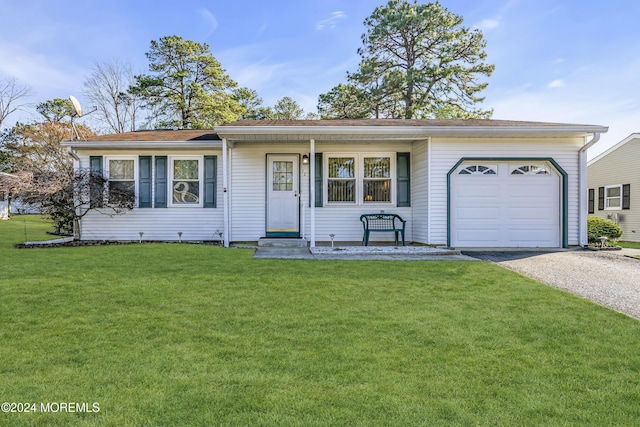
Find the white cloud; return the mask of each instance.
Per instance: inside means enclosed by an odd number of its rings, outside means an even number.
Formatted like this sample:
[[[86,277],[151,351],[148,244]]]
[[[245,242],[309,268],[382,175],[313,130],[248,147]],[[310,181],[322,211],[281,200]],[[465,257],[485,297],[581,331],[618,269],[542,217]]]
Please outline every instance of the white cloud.
[[[342,11],[336,11],[332,12],[330,17],[326,19],[316,22],[315,27],[316,30],[321,31],[327,29],[334,29],[339,22],[347,18],[347,14]]]
[[[554,80],[548,84],[548,88],[557,88],[564,87],[565,85],[565,81],[561,79],[557,79],[555,80]]]
[[[36,52],[4,41],[0,45],[0,57],[11,59],[0,62],[0,76],[15,77],[31,86],[35,93],[42,91],[47,92],[56,89],[81,86],[84,76],[85,69],[79,69],[72,63],[66,61],[64,57],[47,56],[43,53]]]
[[[500,23],[498,19],[485,19],[480,22],[474,25],[473,28],[480,29],[481,31],[486,32],[494,29],[500,26]]]
[[[208,27],[207,35],[211,35],[218,27],[218,22],[214,15],[210,11],[206,9],[201,9],[198,11],[204,24]]]
[[[608,132],[602,135],[600,141],[587,152],[589,160],[614,145],[632,133],[638,131],[635,125],[640,114],[640,105],[632,98],[625,99],[604,94],[592,94],[587,91],[576,89],[574,93],[566,93],[562,95],[557,91],[542,91],[538,92],[520,87],[512,90],[488,95],[484,105],[494,109],[493,119],[499,119],[567,123],[598,125],[609,126]]]

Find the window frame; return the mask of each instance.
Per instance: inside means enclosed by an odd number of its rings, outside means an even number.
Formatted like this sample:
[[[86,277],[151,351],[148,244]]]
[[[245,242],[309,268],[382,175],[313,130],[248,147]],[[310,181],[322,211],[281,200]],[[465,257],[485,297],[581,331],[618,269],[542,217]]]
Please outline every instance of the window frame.
[[[139,160],[137,155],[110,155],[108,156],[104,156],[103,165],[103,174],[105,181],[104,199],[106,203],[108,203],[110,188],[110,182],[121,182],[130,181],[132,180],[115,179],[111,179],[110,174],[110,162],[114,160],[126,160],[133,161],[133,171],[134,193],[134,207],[138,207],[139,191]]]
[[[604,210],[622,210],[623,196],[623,184],[617,184],[615,185],[604,186]],[[608,196],[609,190],[616,188],[620,191],[618,196]],[[619,205],[611,207],[609,201],[612,199],[619,199]]]
[[[549,165],[545,163],[528,163],[524,164],[513,164],[509,166],[509,175],[518,176],[547,176],[551,174],[551,169]],[[524,168],[528,168],[528,170],[523,170]],[[535,168],[535,171],[531,170]]]
[[[457,175],[470,176],[498,176],[498,165],[491,163],[470,163],[466,164],[464,162],[457,171]],[[473,167],[477,168],[473,172],[469,169]],[[486,168],[482,170],[477,170],[480,168]]]
[[[202,208],[204,205],[204,157],[196,155],[174,155],[172,156],[168,156],[168,165],[167,206],[175,208],[177,207],[196,208]],[[196,160],[198,163],[198,203],[177,203],[173,201],[174,163],[177,160]]]
[[[397,197],[397,172],[396,168],[397,156],[397,152],[364,152],[360,153],[346,152],[325,152],[322,158],[323,175],[322,179],[323,185],[323,193],[322,198],[324,206],[330,207],[343,206],[376,206],[387,207],[396,205]],[[329,177],[329,159],[334,158],[345,158],[348,157],[354,158],[355,201],[341,202],[329,201],[329,180],[336,179]],[[364,183],[365,179],[370,180],[390,180],[390,201],[376,201],[364,202]],[[390,174],[389,178],[365,178],[364,174],[365,168],[364,163],[366,158],[389,158],[390,168]]]

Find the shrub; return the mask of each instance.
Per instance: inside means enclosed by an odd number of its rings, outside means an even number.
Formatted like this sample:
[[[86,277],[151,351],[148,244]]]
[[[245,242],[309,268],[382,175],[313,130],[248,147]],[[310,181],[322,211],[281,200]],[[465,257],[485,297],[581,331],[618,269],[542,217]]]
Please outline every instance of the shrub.
[[[619,239],[623,233],[621,228],[613,222],[596,216],[588,216],[587,222],[588,224],[588,239],[589,243],[600,243],[600,237],[605,236],[611,240]]]

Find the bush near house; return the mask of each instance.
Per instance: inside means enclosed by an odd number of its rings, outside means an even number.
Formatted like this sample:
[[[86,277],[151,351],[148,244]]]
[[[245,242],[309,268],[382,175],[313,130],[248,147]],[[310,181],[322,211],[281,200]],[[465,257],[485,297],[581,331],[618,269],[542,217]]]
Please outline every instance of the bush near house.
[[[621,237],[623,233],[621,228],[613,222],[596,216],[589,216],[587,220],[588,230],[588,239],[589,243],[601,243],[600,237],[604,236],[611,240],[615,240]]]

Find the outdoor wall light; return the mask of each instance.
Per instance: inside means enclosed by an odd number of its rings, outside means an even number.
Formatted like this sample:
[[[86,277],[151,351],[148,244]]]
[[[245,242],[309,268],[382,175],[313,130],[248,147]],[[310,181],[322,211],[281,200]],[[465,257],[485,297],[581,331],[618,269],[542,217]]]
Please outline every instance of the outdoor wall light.
[[[305,153],[302,157],[302,164],[306,164],[305,165],[309,164],[309,156],[306,154]]]

